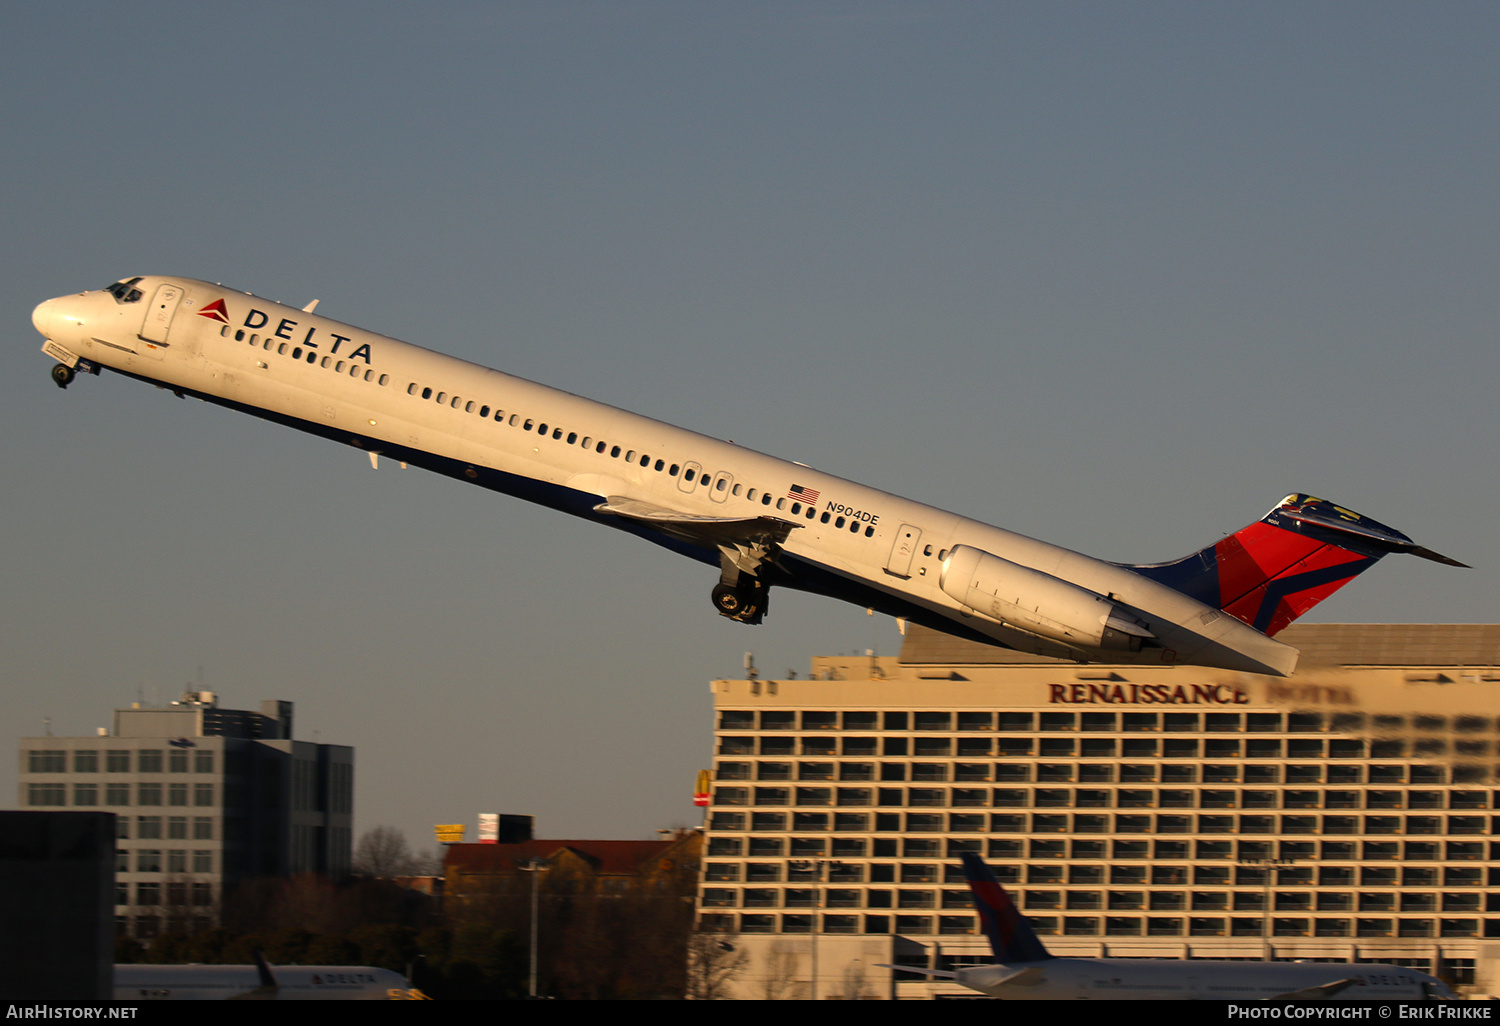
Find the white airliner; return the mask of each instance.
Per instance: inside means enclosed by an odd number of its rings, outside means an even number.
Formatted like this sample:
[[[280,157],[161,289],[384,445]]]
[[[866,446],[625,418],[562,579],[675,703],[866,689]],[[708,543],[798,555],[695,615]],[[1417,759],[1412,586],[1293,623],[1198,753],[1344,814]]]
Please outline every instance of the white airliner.
[[[989,939],[996,963],[948,971],[902,966],[885,967],[949,980],[992,997],[1013,1000],[1143,999],[1162,1000],[1457,1000],[1457,995],[1441,980],[1422,972],[1392,965],[1371,963],[1275,962],[1057,957],[1050,954],[994,876],[977,855],[965,854],[963,860],[983,929]]]
[[[104,368],[363,449],[374,465],[382,455],[625,530],[720,569],[711,600],[722,615],[747,623],[761,622],[772,585],[824,594],[970,639],[1046,656],[1116,663],[1187,663],[1286,676],[1294,669],[1298,652],[1271,636],[1387,553],[1406,552],[1462,567],[1367,517],[1304,494],[1289,495],[1262,520],[1184,559],[1148,566],[1106,562],[718,440],[316,315],[316,300],[300,310],[199,280],[147,276],[44,302],[33,313],[59,386]]]
[[[262,960],[257,965],[177,965],[118,964],[114,965],[114,999],[123,1001],[170,1000],[425,1000],[425,995],[411,988],[406,978],[390,970],[365,966],[278,966],[273,969]]]

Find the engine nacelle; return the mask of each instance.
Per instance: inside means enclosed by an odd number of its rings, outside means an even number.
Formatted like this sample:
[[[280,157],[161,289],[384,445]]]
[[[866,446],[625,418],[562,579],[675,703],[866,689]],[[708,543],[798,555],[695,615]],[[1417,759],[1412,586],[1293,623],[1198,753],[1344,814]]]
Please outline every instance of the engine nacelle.
[[[943,559],[940,586],[945,593],[968,608],[1007,625],[1073,646],[1114,651],[1139,651],[1144,640],[1154,637],[1142,622],[1097,593],[973,547],[957,545]]]

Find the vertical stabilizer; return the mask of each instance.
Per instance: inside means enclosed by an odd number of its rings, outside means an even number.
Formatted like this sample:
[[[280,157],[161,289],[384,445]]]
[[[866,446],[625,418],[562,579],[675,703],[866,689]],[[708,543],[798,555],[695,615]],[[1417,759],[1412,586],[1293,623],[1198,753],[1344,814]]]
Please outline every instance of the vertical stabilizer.
[[[1272,637],[1387,554],[1404,552],[1449,565],[1466,566],[1416,544],[1404,534],[1363,515],[1309,495],[1296,492],[1282,500],[1265,517],[1193,555],[1168,563],[1131,567],[1134,571],[1222,611]]]
[[[1026,919],[1022,916],[1011,898],[979,856],[965,852],[962,857],[965,872],[974,895],[975,906],[981,917],[982,930],[989,939],[995,959],[1000,964],[1043,961],[1054,957],[1045,948]]]

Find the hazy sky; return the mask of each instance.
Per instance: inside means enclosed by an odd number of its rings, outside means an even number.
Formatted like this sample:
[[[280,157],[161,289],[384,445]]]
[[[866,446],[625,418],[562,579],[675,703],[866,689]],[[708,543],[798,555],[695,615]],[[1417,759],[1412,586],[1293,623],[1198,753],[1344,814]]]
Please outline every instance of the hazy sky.
[[[3,716],[10,737],[90,733],[131,700],[166,702],[200,681],[234,707],[294,700],[299,738],[357,745],[357,831],[390,822],[426,848],[432,826],[492,811],[534,813],[543,836],[635,837],[694,822],[694,771],[710,764],[710,679],[740,675],[744,652],[778,677],[815,654],[899,648],[893,622],[826,600],[777,591],[762,628],[721,620],[708,603],[717,573],[627,536],[416,470],[371,469],[363,453],[110,375],[55,389],[29,315],[39,300],[150,272],[206,278],[471,359],[1101,556],[1140,563],[1183,555],[1256,518],[1289,491],[1307,490],[1369,514],[1475,569],[1391,558],[1314,613],[1325,621],[1494,622],[1497,609],[1496,325],[1500,323],[1500,8],[1492,3],[641,3],[9,4],[0,45],[4,317],[11,338],[0,366]]]

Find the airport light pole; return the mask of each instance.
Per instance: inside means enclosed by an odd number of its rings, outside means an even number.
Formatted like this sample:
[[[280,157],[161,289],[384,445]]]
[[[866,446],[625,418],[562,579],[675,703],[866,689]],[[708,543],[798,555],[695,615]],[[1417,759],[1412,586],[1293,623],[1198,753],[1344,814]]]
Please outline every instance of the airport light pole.
[[[813,906],[810,943],[811,959],[811,977],[810,1000],[818,1001],[818,941],[820,921],[822,885],[827,874],[836,868],[842,868],[844,864],[838,860],[818,859],[791,860],[790,867],[801,872],[811,871],[813,875]]]
[[[1243,867],[1260,868],[1264,874],[1263,885],[1263,906],[1262,937],[1263,961],[1271,962],[1270,947],[1270,931],[1271,887],[1274,874],[1293,866],[1299,860],[1293,859],[1240,859],[1237,864]]]
[[[529,978],[529,998],[537,999],[538,961],[538,897],[539,877],[541,870],[549,865],[547,860],[534,858],[517,864],[518,869],[531,875],[530,957]]]

